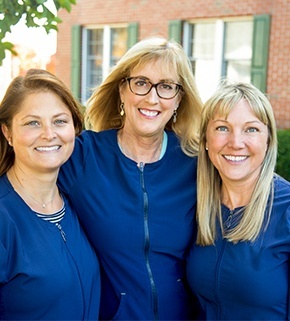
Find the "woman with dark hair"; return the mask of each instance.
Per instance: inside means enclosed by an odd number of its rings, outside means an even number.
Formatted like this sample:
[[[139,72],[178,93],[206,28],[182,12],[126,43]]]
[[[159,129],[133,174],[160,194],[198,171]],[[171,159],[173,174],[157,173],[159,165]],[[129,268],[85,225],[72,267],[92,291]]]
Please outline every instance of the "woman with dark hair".
[[[11,83],[0,105],[0,247],[0,320],[97,320],[99,312],[100,286],[99,264],[95,254],[83,232],[71,203],[59,189],[56,183],[60,166],[69,158],[74,148],[75,136],[81,132],[83,126],[82,117],[78,104],[64,84],[53,75],[43,70],[31,70],[24,76],[16,77]]]

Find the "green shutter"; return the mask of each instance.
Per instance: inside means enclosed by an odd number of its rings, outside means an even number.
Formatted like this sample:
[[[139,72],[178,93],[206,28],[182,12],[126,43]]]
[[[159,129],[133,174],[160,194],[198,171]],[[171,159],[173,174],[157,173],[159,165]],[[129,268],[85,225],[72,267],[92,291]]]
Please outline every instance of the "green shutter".
[[[253,51],[251,67],[251,82],[261,90],[261,91],[266,92],[267,76],[268,54],[269,47],[270,25],[270,15],[259,15],[254,17],[253,42]]]
[[[80,78],[81,68],[80,64],[81,60],[81,26],[79,25],[76,25],[72,26],[72,35],[71,56],[71,90],[73,94],[76,98],[80,98]]]
[[[128,49],[132,47],[136,42],[137,44],[138,38],[138,31],[139,27],[138,23],[130,23],[128,26],[128,32],[127,47]]]
[[[168,31],[169,39],[173,39],[177,42],[182,43],[182,21],[180,20],[171,20],[173,21],[169,21],[169,26]]]

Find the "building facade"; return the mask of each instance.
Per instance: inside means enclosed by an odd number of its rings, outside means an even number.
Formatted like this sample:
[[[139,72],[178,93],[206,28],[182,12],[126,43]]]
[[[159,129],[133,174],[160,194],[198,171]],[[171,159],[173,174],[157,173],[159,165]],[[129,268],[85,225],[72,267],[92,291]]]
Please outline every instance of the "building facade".
[[[245,0],[241,2],[236,0],[170,0],[166,1],[156,0],[78,0],[70,13],[60,10],[60,17],[63,21],[59,26],[55,72],[72,90],[84,105],[94,89],[108,73],[116,62],[135,42],[150,36],[161,36],[173,39],[181,43],[191,62],[197,85],[203,101],[211,95],[221,79],[226,77],[235,81],[244,81],[253,83],[268,95],[274,109],[278,129],[290,128],[290,0]]]

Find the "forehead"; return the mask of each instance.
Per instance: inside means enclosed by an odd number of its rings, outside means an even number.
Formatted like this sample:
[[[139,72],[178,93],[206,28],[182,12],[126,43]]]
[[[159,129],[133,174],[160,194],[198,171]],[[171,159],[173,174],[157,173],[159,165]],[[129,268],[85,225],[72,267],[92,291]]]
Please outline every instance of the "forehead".
[[[70,112],[68,107],[61,99],[58,95],[52,92],[48,91],[41,91],[37,92],[29,93],[22,102],[21,106],[17,112],[14,116],[22,116],[25,114],[31,114],[40,115],[44,113],[53,113]]]
[[[245,115],[249,116],[250,113],[253,117],[257,117],[256,116],[252,108],[248,102],[248,101],[244,99],[242,99],[235,101],[236,100],[226,101],[222,100],[218,102],[213,102],[211,105],[208,109],[208,117],[213,119],[219,117],[217,118],[222,118],[226,119],[231,115],[239,114],[239,112],[241,116]]]
[[[236,125],[242,125],[250,123],[259,123],[262,125],[266,126],[262,120],[260,119],[258,115],[256,115],[253,109],[247,101],[243,99],[244,100],[241,100],[236,104],[232,106],[232,108],[226,110],[224,109],[217,109],[216,111],[212,116],[212,121],[217,121],[219,120],[224,121],[224,120],[229,123],[232,123]]]
[[[149,61],[147,62],[138,64],[135,68],[133,68],[131,72],[131,76],[143,76],[148,78],[149,80],[156,81],[167,79],[177,81],[179,77],[178,76],[177,72],[174,67],[169,65],[166,61],[161,61],[160,59],[158,60]]]

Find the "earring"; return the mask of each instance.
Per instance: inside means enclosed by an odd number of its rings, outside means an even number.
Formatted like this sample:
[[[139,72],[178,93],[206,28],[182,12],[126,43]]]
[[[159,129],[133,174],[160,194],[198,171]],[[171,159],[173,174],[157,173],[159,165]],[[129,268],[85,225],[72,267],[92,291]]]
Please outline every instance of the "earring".
[[[208,151],[208,147],[204,148]]]
[[[121,102],[120,109],[120,115],[123,117],[125,113],[124,106],[124,102]]]
[[[12,142],[10,138],[8,139],[8,143],[11,147],[12,146]]]
[[[177,119],[177,109],[175,109],[173,113],[173,123],[176,123]]]

